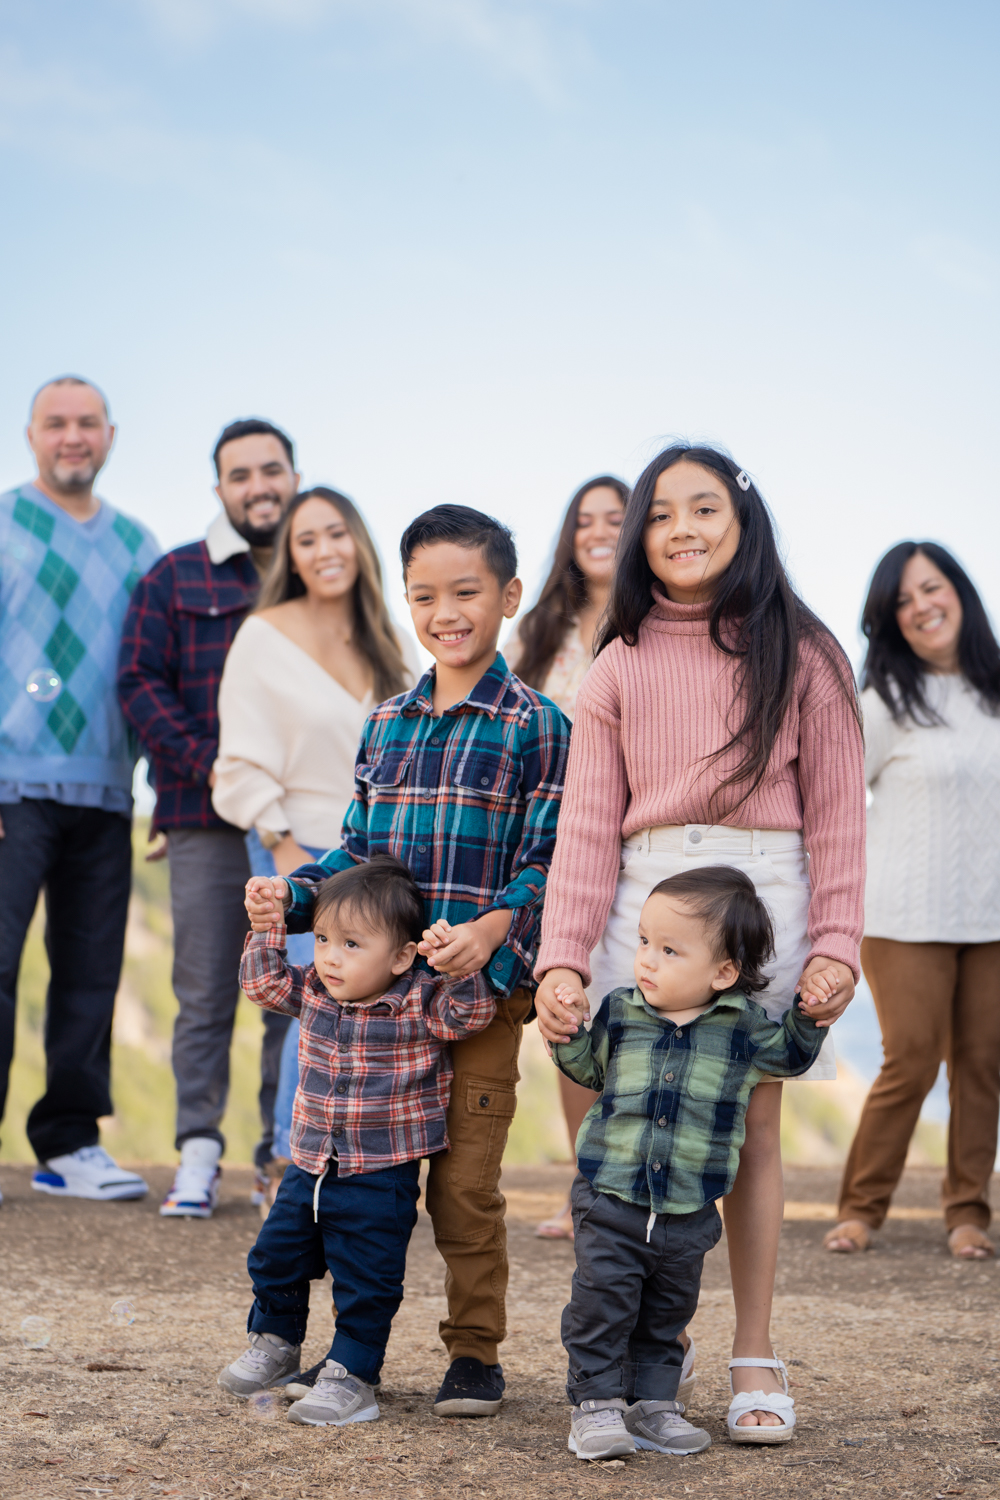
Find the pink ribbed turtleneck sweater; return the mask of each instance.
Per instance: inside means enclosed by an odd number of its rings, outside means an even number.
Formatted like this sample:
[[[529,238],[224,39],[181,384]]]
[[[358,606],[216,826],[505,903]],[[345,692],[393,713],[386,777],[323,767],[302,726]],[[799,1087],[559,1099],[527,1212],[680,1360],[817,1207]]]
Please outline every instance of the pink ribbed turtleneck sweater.
[[[844,961],[858,974],[865,876],[865,788],[861,732],[833,668],[811,642],[801,644],[795,694],[775,744],[765,780],[741,807],[738,788],[729,788],[710,806],[710,795],[741,758],[736,750],[707,765],[703,761],[730,738],[726,723],[733,702],[735,662],[713,646],[709,634],[709,606],[676,604],[654,590],[655,605],[643,623],[634,649],[617,639],[600,655],[580,688],[554,857],[547,884],[536,976],[558,966],[572,969],[590,982],[590,958],[607,922],[619,874],[621,840],[649,826],[716,823],[745,828],[802,829],[810,860],[809,954]]]

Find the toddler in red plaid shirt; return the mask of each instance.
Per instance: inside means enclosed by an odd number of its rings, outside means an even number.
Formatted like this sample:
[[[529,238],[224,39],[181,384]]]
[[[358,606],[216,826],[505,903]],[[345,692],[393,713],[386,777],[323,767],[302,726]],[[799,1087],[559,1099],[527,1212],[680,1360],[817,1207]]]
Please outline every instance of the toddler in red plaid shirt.
[[[420,1158],[450,1148],[445,1125],[452,1073],[448,1043],[484,1029],[494,1016],[495,1002],[480,972],[462,980],[412,968],[426,920],[423,899],[406,866],[389,855],[375,855],[371,861],[338,873],[320,885],[314,909],[315,962],[305,969],[286,963],[284,927],[248,936],[241,968],[241,985],[254,1003],[300,1018],[299,1083],[294,1103],[290,1166],[247,1263],[256,1297],[248,1320],[250,1347],[219,1375],[219,1384],[243,1399],[278,1385],[305,1387],[287,1414],[292,1422],[321,1426],[373,1420],[380,1415],[374,1393],[393,1317],[402,1298],[406,1249],[416,1220]],[[322,1364],[300,1376],[300,1353],[308,1316],[309,1283],[331,1270],[337,1305],[333,1345]]]

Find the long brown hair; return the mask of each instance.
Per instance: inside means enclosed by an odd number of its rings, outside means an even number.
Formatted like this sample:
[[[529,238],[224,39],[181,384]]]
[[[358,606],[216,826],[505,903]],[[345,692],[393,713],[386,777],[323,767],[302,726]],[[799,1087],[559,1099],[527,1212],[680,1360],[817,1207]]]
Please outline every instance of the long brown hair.
[[[575,544],[580,506],[586,495],[594,489],[604,487],[614,490],[619,496],[624,510],[629,496],[628,486],[621,480],[611,475],[601,475],[589,480],[577,490],[569,502],[556,544],[552,566],[535,605],[524,617],[517,632],[521,652],[517,665],[517,676],[530,686],[540,690],[569,629],[588,599],[586,578],[575,559]]]
[[[262,586],[256,606],[258,612],[304,595],[307,591],[301,577],[293,570],[290,547],[292,520],[298,509],[309,499],[322,499],[338,512],[355,543],[359,574],[353,588],[354,643],[370,663],[373,673],[375,698],[380,702],[401,692],[405,686],[406,668],[384,597],[381,568],[371,537],[359,511],[348,497],[330,488],[317,486],[295,496],[285,515],[275,541],[273,561]]]

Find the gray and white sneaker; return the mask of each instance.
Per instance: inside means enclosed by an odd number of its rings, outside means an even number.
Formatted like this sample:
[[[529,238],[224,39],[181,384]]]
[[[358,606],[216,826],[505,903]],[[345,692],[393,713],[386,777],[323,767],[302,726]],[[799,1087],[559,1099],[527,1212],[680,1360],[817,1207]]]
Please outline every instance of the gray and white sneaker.
[[[568,1448],[581,1460],[605,1459],[633,1454],[635,1450],[635,1443],[625,1424],[626,1403],[618,1398],[605,1400],[587,1400],[573,1408]]]
[[[218,1384],[236,1396],[245,1399],[252,1395],[270,1388],[286,1377],[298,1373],[300,1366],[300,1346],[291,1346],[275,1335],[264,1333],[250,1333],[248,1349],[239,1358],[224,1369],[218,1377]]]
[[[683,1415],[685,1408],[680,1402],[646,1400],[626,1406],[624,1420],[627,1431],[631,1434],[636,1448],[678,1456],[701,1452],[711,1445],[710,1433],[688,1422]]]
[[[287,1420],[303,1425],[324,1426],[330,1425],[337,1426],[378,1419],[380,1414],[372,1386],[350,1374],[342,1364],[328,1360],[309,1393],[292,1404],[287,1413]]]

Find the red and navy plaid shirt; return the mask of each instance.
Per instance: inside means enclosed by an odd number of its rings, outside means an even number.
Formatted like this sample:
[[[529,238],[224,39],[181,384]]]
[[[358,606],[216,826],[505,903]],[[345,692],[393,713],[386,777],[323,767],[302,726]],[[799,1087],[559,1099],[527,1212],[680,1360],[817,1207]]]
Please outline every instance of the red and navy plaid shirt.
[[[125,718],[133,727],[149,760],[156,795],[155,828],[229,827],[214,811],[207,779],[218,753],[218,691],[227,652],[258,592],[259,576],[249,553],[238,553],[220,564],[212,564],[205,541],[180,547],[162,557],[134,588],[124,626],[119,658],[118,693]]]
[[[381,852],[392,853],[408,866],[424,898],[430,923],[443,917],[455,926],[499,908],[513,911],[506,943],[492,955],[487,972],[493,989],[508,997],[519,985],[533,986],[531,975],[548,869],[552,858],[570,736],[570,723],[555,704],[520,681],[499,655],[466,698],[435,717],[433,706],[434,669],[424,674],[413,689],[374,708],[364,724],[356,764],[355,797],[345,816],[341,847],[294,872],[287,918],[289,932],[309,930],[315,886],[329,875]]]
[[[362,1006],[338,1002],[325,990],[314,967],[290,966],[285,959],[285,930],[281,928],[247,937],[239,978],[248,997],[261,1007],[300,1017],[299,1082],[294,1101],[290,1151],[296,1166],[314,1175],[323,1171],[331,1157],[336,1157],[340,1177],[375,1171],[450,1149],[445,1123],[453,1071],[448,1043],[484,1030],[495,1014],[495,1003],[480,973],[462,981],[416,969],[407,970],[379,1000]]]

